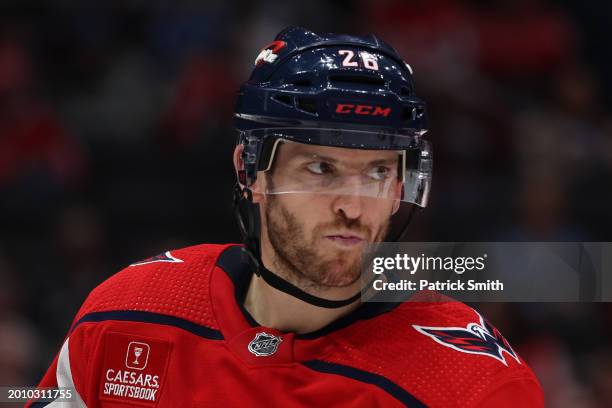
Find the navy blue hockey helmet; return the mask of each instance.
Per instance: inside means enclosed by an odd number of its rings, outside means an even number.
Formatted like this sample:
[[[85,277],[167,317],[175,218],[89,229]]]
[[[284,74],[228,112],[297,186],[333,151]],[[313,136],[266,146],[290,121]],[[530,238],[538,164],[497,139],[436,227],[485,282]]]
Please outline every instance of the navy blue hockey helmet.
[[[425,104],[416,97],[411,69],[391,47],[373,35],[367,36],[356,36],[329,34],[319,35],[298,27],[281,31],[272,43],[265,47],[258,56],[250,78],[240,89],[236,110],[236,127],[241,130],[280,126],[325,126],[340,127],[357,124],[393,131],[423,132],[427,130]]]
[[[256,59],[250,79],[241,86],[235,110],[235,125],[239,132],[238,143],[243,146],[241,158],[245,168],[239,170],[235,194],[236,215],[245,241],[245,250],[256,273],[272,286],[304,301],[321,307],[338,308],[359,299],[359,294],[341,301],[333,301],[312,296],[266,269],[261,260],[259,205],[253,203],[253,194],[321,193],[333,196],[355,194],[395,201],[387,240],[400,240],[415,208],[426,206],[431,182],[432,158],[430,145],[423,137],[427,130],[425,105],[416,95],[410,66],[404,62],[395,50],[373,35],[359,36],[332,34],[317,34],[300,27],[293,27],[280,32],[272,43],[262,49]],[[377,169],[359,174],[360,186],[354,189],[354,174],[335,174],[331,177],[282,177],[286,184],[257,182],[258,176],[272,169],[278,151],[292,151],[305,145],[374,150],[387,150],[395,153],[392,165],[381,172]],[[303,144],[290,146],[294,141]]]
[[[427,129],[425,104],[416,96],[411,67],[404,62],[394,49],[373,35],[359,36],[332,34],[316,34],[301,27],[293,27],[280,32],[274,41],[263,49],[257,57],[250,79],[241,86],[235,110],[235,124],[240,133],[239,142],[245,146],[243,156],[245,171],[241,175],[241,184],[249,186],[257,179],[257,172],[269,169],[278,142],[288,140],[317,145],[365,149],[396,150],[404,152],[403,165],[399,175],[404,182],[402,200],[422,207],[426,206],[430,187],[432,160],[430,144],[422,138]]]

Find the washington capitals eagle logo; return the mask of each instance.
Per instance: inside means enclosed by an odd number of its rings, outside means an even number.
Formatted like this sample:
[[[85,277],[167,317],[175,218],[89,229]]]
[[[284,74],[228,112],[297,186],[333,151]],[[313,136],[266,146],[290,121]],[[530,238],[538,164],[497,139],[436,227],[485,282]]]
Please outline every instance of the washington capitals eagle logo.
[[[136,266],[153,263],[158,262],[180,263],[185,262],[180,259],[173,256],[170,251],[166,251],[166,252],[132,264],[129,266]]]
[[[435,341],[442,345],[464,353],[477,354],[494,358],[507,366],[508,366],[504,352],[509,356],[513,358],[520,364],[522,364],[518,356],[501,333],[477,312],[474,312],[479,316],[480,323],[469,323],[465,328],[459,327],[432,327],[412,325],[420,333],[430,337]]]

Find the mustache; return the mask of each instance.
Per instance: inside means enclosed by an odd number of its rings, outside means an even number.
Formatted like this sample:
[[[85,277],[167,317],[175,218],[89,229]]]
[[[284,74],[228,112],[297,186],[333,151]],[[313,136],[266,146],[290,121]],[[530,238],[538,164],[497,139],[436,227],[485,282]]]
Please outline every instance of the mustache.
[[[328,223],[321,224],[316,227],[314,232],[318,235],[328,231],[335,232],[340,231],[347,231],[366,238],[370,240],[372,236],[372,230],[367,226],[363,225],[359,219],[352,219],[354,220],[337,218],[336,220]]]

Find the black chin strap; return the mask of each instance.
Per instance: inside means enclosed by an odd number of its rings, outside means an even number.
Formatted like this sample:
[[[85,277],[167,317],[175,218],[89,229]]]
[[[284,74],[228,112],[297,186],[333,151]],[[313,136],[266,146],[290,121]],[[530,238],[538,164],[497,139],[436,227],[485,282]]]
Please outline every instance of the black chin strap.
[[[265,282],[276,289],[288,294],[314,306],[333,309],[342,307],[351,304],[356,301],[361,297],[361,293],[358,293],[351,297],[343,300],[330,300],[312,295],[306,292],[275,274],[269,270],[255,259],[254,255],[247,249],[243,247],[243,253],[245,253],[249,260],[249,263],[257,276],[262,277]]]
[[[360,292],[349,298],[341,300],[331,300],[315,296],[308,293],[280,277],[266,268],[261,260],[261,254],[259,238],[259,231],[260,227],[258,206],[252,202],[252,192],[248,189],[242,189],[237,183],[234,190],[234,212],[243,237],[245,246],[242,250],[247,257],[252,270],[258,276],[262,277],[265,282],[276,289],[299,299],[312,305],[324,308],[335,309],[351,304],[358,300],[361,296]]]

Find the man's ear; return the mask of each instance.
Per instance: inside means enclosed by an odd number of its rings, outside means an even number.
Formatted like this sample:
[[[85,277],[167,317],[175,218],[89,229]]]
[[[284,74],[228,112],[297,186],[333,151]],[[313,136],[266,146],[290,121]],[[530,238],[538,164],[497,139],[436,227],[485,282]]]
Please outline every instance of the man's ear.
[[[237,179],[239,184],[242,189],[246,186],[240,182],[242,173],[244,175],[245,169],[244,162],[242,158],[242,153],[244,149],[244,145],[240,144],[236,146],[233,155],[233,161]],[[259,191],[258,186],[263,182],[257,178],[256,182],[249,186],[253,194],[253,203],[262,203],[264,195],[256,192]],[[244,181],[244,176],[242,178]]]
[[[242,153],[244,149],[244,145],[242,144],[238,144],[235,148],[233,155],[233,162],[238,182],[240,183],[240,171],[244,171],[244,163],[242,159]],[[240,184],[241,187],[244,187],[244,185]]]

